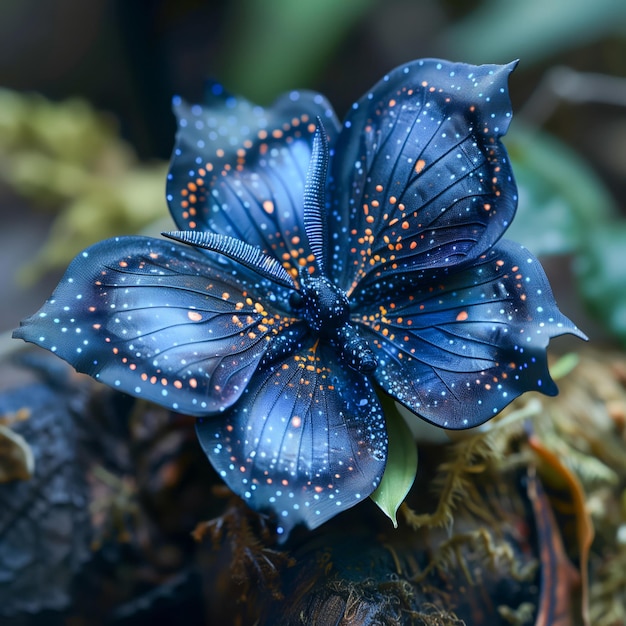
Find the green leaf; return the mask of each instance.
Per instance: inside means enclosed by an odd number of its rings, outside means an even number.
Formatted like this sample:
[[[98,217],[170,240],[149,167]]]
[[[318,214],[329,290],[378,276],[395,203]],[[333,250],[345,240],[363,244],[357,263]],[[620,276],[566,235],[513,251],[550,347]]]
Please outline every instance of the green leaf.
[[[370,497],[390,519],[395,527],[397,527],[396,513],[400,505],[404,500],[414,481],[417,469],[417,447],[411,431],[405,421],[396,408],[395,403],[389,397],[380,397],[385,413],[388,437],[388,456],[386,468],[380,484]]]
[[[589,232],[600,223],[612,219],[618,212],[611,195],[584,160],[568,147],[547,133],[527,128],[518,124],[505,140],[512,161],[519,190],[519,207],[516,216],[506,234],[507,238],[525,244],[535,255],[565,254],[579,250],[588,236]]]
[[[589,233],[586,243],[576,265],[581,293],[590,310],[603,325],[626,345],[626,264],[625,260],[626,242],[626,220],[616,221],[600,226]]]

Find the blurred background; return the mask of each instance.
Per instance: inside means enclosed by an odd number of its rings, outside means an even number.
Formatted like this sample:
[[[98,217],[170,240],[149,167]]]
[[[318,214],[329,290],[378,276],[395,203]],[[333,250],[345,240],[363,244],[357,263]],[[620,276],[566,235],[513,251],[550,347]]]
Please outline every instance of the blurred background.
[[[573,343],[570,348],[586,360],[570,380],[560,381],[562,405],[545,403],[534,427],[582,478],[588,499],[575,512],[582,518],[586,503],[597,531],[590,559],[593,625],[610,626],[626,623],[626,360],[626,2],[622,0],[72,0],[0,0],[0,356],[25,345],[9,336],[21,319],[35,312],[52,291],[71,259],[87,245],[114,235],[158,232],[171,227],[163,189],[176,128],[170,106],[173,95],[200,102],[205,79],[217,79],[229,90],[266,106],[282,91],[305,87],[325,93],[341,118],[355,100],[393,67],[419,57],[441,57],[471,63],[504,63],[521,60],[510,81],[514,120],[504,140],[512,159],[520,197],[520,210],[506,237],[525,243],[542,260],[561,310],[592,338],[591,344]],[[28,509],[15,494],[30,498],[30,482],[3,492],[13,508],[0,505],[0,536],[9,537],[0,556],[17,574],[3,579],[17,603],[35,601],[29,610],[66,606],[69,582],[85,561],[84,593],[75,594],[77,616],[119,607],[115,624],[157,623],[159,594],[148,597],[162,582],[170,594],[170,576],[205,558],[188,534],[199,520],[214,516],[222,500],[207,496],[210,471],[190,429],[174,429],[167,413],[145,407],[138,412],[119,394],[113,396],[75,393],[52,378],[25,396],[15,396],[16,408],[0,412],[7,420],[14,410],[42,463]],[[231,609],[204,562],[209,604]],[[182,580],[170,610],[202,596]],[[589,535],[574,538],[568,539],[585,572]],[[92,520],[76,495],[68,518],[60,494],[65,489],[89,499]],[[123,537],[105,535],[118,513],[138,517],[122,518]],[[83,414],[88,415],[89,446],[78,440]],[[0,387],[11,388],[10,365],[1,372]],[[570,350],[567,338],[560,338],[553,354]],[[15,409],[34,406],[30,422]],[[185,611],[187,624],[204,623],[197,616]],[[130,621],[145,606],[145,622]],[[419,459],[428,481],[428,456]],[[12,551],[11,536],[25,552]],[[61,481],[53,490],[48,487],[50,477]],[[222,574],[233,581],[227,566]]]
[[[206,78],[218,79],[229,90],[266,105],[281,91],[307,87],[326,93],[341,117],[353,101],[393,67],[417,57],[436,56],[473,63],[501,63],[521,59],[510,84],[515,118],[506,140],[520,188],[520,211],[508,237],[522,241],[544,260],[562,310],[592,336],[613,342],[626,342],[626,228],[623,216],[626,193],[626,4],[621,0],[527,0],[523,2],[447,0],[220,0],[1,0],[0,9],[0,260],[6,271],[0,272],[0,331],[8,331],[43,304],[72,256],[90,243],[112,235],[144,231],[168,216],[163,189],[176,126],[169,107],[173,94],[199,101]]]

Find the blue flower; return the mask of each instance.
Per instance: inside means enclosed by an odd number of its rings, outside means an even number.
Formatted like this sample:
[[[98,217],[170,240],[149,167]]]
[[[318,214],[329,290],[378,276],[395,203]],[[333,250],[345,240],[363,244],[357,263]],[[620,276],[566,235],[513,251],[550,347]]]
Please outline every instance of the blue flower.
[[[196,417],[200,443],[224,481],[255,509],[274,511],[281,534],[302,522],[312,528],[370,495],[382,478],[387,456],[386,426],[377,391],[386,393],[423,419],[447,429],[464,429],[484,423],[527,389],[554,395],[557,389],[548,372],[545,351],[551,337],[566,333],[584,336],[558,311],[541,264],[523,247],[501,238],[516,211],[517,193],[508,156],[500,140],[512,120],[506,80],[515,65],[478,67],[435,60],[418,60],[395,69],[353,105],[342,126],[323,95],[291,91],[266,110],[211,86],[204,106],[174,101],[180,129],[167,183],[167,199],[178,231],[164,234],[178,242],[136,236],[115,238],[92,246],[75,259],[49,301],[14,334],[46,348],[84,372],[117,389]]]

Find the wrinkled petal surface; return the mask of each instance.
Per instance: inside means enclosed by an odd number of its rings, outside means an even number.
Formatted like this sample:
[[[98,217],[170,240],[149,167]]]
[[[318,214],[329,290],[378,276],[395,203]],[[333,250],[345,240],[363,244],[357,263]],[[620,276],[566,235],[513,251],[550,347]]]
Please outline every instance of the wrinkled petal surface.
[[[238,399],[267,349],[269,337],[280,333],[294,321],[269,306],[271,286],[263,284],[263,298],[234,277],[210,265],[208,256],[181,245],[144,237],[126,237],[101,242],[86,250],[73,261],[54,293],[38,313],[23,322],[13,335],[51,350],[76,368],[117,389],[158,403],[180,412],[196,415],[222,411]]]
[[[334,218],[331,223],[333,277],[339,286],[350,293],[354,305],[376,298],[382,293],[395,290],[399,282],[418,282],[422,271],[438,271],[476,259],[500,238],[512,219],[517,205],[517,193],[506,151],[499,140],[508,128],[512,116],[506,80],[516,64],[472,66],[429,59],[413,62],[395,69],[354,105],[339,136],[331,168]]]
[[[231,489],[255,508],[276,511],[280,531],[288,534],[292,527],[303,521],[310,529],[316,527],[369,495],[379,485],[386,463],[387,442],[384,415],[369,379],[340,363],[334,350],[316,343],[268,368],[256,373],[237,404],[222,416],[198,419],[197,430],[200,442],[214,466]]]
[[[569,333],[585,337],[557,308],[547,279],[538,261],[523,246],[503,240],[470,267],[445,277],[442,281],[405,292],[380,304],[362,308],[360,321],[379,362],[374,377],[384,390],[412,411],[433,424],[450,429],[461,429],[476,426],[491,418],[522,393],[532,390],[555,396],[557,389],[548,372],[546,348],[551,337]]]

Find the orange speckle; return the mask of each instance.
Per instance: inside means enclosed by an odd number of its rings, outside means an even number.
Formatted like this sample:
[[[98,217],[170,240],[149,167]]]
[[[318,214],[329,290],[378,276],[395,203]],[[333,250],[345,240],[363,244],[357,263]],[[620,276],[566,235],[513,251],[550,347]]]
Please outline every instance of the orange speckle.
[[[274,211],[274,204],[271,200],[267,200],[263,202],[263,209],[267,212],[265,213],[272,214]]]
[[[191,378],[188,382],[190,387],[194,389],[197,388],[198,384],[196,379],[195,378]]]
[[[192,321],[197,322],[202,320],[202,315],[196,311],[191,311],[190,309],[187,314],[188,318]]]
[[[456,321],[464,321],[468,319],[468,315],[467,311],[460,311],[456,317]]]
[[[421,159],[420,159],[416,162],[415,169],[414,167],[415,172],[419,174],[424,168],[426,164],[425,160]]]

